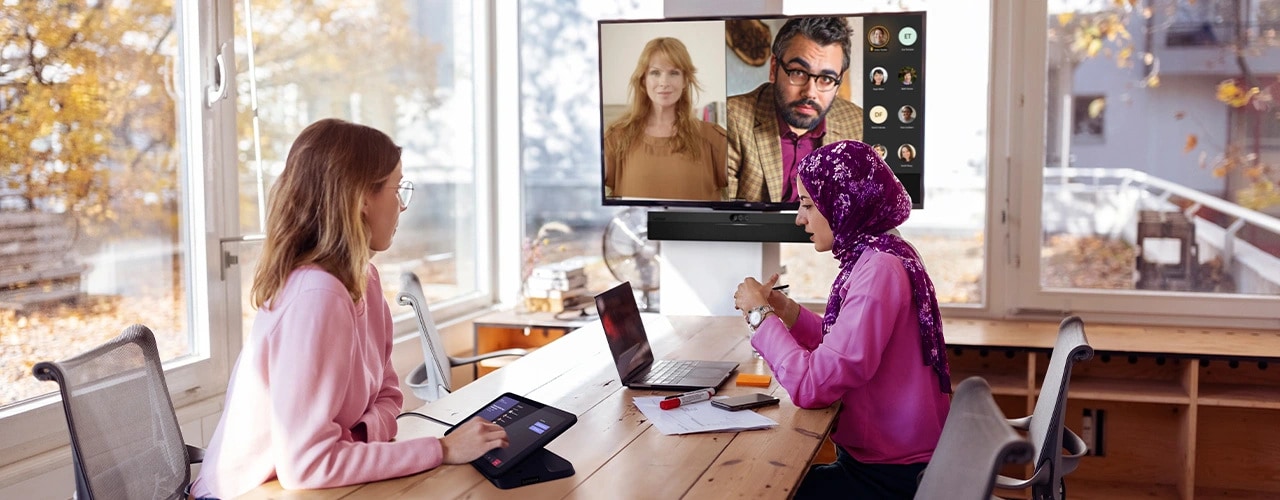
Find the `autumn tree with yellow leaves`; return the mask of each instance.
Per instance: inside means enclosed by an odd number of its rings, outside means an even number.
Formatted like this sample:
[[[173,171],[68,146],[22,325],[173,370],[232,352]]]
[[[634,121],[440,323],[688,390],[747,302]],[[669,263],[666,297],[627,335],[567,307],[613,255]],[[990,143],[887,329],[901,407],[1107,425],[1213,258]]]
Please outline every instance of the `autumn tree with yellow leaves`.
[[[0,191],[4,208],[73,214],[85,235],[127,237],[141,234],[177,236],[182,192],[180,180],[182,152],[177,142],[179,98],[200,98],[198,82],[185,91],[177,88],[178,33],[173,0],[135,0],[128,2],[72,0],[26,0],[0,3]],[[237,124],[242,167],[249,168],[257,138],[268,159],[282,158],[294,136],[310,121],[327,116],[347,116],[351,96],[364,96],[368,102],[430,106],[439,48],[410,27],[407,3],[402,0],[322,1],[301,5],[285,0],[257,0],[250,2],[255,34],[248,34],[243,1],[236,1]],[[259,107],[255,111],[247,97],[251,77],[259,90]],[[248,73],[249,39],[254,50],[256,73]],[[250,126],[257,111],[259,129]],[[372,124],[390,130],[394,123]]]
[[[31,210],[74,213],[85,235],[177,227],[179,151],[175,149],[175,101],[173,80],[176,46],[176,33],[171,3],[157,0],[133,0],[125,10],[118,3],[53,0],[27,0],[0,3],[0,191],[9,199],[6,204]]]

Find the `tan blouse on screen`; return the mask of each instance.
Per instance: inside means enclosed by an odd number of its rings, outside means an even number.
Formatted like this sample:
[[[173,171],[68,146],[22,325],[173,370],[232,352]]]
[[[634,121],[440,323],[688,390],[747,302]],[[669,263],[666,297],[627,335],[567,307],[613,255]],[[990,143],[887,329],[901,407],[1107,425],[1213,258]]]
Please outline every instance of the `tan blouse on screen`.
[[[687,155],[673,153],[672,138],[644,136],[635,142],[620,165],[613,165],[606,161],[605,170],[605,186],[611,189],[611,196],[620,197],[723,201],[723,190],[728,185],[726,166],[727,142],[725,129],[709,122],[699,122],[699,135],[703,138],[700,157],[695,161]],[[614,145],[613,141],[607,141],[605,158],[609,158]]]

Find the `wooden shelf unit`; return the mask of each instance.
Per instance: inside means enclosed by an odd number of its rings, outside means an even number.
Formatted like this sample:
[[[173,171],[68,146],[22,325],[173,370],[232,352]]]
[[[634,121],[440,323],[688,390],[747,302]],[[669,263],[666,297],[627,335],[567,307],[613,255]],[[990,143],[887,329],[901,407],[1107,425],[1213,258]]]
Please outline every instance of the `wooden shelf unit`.
[[[1074,498],[1280,498],[1280,412],[1280,331],[1251,332],[1165,327],[1094,325],[1085,318],[1086,335],[1095,350],[1095,358],[1074,365],[1069,389],[1066,426],[1081,435],[1084,409],[1104,411],[1102,456],[1086,456],[1079,469],[1067,477],[1067,493]],[[1023,417],[1032,411],[1057,333],[1057,323],[943,319],[954,384],[973,374],[987,379],[1008,417]]]

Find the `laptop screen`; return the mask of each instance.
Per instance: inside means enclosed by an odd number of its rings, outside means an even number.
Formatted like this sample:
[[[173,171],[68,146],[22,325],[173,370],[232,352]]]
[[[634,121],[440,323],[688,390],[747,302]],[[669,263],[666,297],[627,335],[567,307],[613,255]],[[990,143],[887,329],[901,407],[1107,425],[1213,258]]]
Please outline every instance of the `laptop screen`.
[[[629,282],[624,282],[600,294],[595,297],[597,309],[621,381],[626,383],[630,375],[639,369],[652,363],[654,358],[644,328],[643,322]]]

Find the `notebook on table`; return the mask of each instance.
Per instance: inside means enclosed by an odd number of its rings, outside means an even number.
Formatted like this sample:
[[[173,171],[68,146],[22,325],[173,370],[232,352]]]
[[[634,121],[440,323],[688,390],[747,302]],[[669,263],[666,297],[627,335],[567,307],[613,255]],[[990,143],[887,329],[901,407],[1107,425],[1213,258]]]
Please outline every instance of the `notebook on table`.
[[[594,297],[597,309],[620,379],[626,387],[639,389],[682,390],[721,386],[738,366],[738,362],[697,360],[655,360],[633,292],[629,282],[624,282]]]

